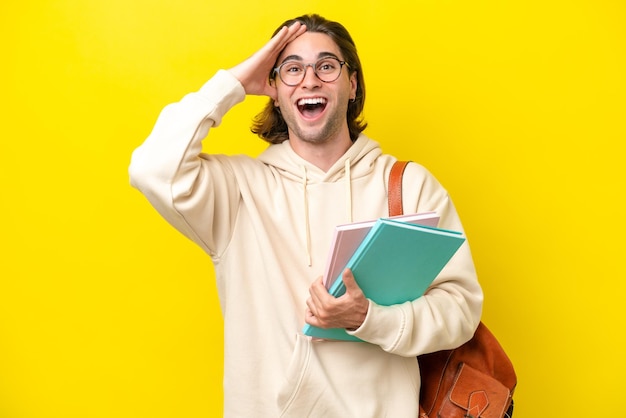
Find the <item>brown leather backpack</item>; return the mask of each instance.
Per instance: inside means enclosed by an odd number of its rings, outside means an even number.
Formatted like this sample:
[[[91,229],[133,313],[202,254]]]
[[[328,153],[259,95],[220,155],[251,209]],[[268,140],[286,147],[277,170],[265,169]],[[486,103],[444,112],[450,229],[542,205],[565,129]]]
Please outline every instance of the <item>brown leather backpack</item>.
[[[421,384],[420,399],[420,418],[511,418],[513,411],[513,393],[518,382],[512,363],[497,340],[481,321],[472,339],[458,348],[417,356],[420,367]],[[402,176],[408,161],[398,161],[393,166],[389,179],[389,216],[402,215]]]

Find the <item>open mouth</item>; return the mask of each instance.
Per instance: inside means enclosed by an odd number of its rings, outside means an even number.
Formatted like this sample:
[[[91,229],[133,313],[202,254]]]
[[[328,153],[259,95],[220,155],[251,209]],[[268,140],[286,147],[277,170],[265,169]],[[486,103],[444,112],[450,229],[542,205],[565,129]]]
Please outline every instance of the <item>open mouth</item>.
[[[311,119],[316,117],[323,113],[327,103],[327,100],[323,98],[303,98],[298,101],[297,106],[301,114],[306,118]]]

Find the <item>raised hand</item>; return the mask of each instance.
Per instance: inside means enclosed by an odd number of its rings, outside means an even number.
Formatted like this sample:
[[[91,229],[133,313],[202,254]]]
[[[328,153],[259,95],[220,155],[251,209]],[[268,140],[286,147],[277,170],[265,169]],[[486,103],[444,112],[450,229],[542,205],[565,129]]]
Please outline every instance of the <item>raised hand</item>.
[[[253,95],[264,95],[276,99],[276,88],[269,84],[268,76],[274,65],[280,53],[288,43],[295,39],[306,31],[306,27],[298,21],[289,27],[285,26],[266,44],[249,58],[229,70],[241,83],[245,90],[246,94]]]

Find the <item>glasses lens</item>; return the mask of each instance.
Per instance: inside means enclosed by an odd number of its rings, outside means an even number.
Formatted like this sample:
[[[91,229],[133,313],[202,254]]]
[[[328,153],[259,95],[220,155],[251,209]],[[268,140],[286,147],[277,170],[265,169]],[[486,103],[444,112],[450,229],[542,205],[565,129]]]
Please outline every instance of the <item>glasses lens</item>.
[[[325,58],[320,60],[316,63],[315,70],[316,74],[322,81],[326,82],[330,82],[334,81],[339,77],[342,67],[340,61],[334,58]]]
[[[305,67],[302,63],[294,61],[287,61],[280,66],[279,71],[279,75],[282,81],[286,84],[292,86],[296,85],[300,83],[304,76],[305,71]]]

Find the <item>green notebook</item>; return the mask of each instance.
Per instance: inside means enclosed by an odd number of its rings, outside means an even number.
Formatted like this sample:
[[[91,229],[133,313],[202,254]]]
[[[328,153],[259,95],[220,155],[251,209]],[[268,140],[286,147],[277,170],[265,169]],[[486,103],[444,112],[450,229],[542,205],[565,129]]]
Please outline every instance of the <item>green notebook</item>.
[[[351,269],[357,282],[367,298],[380,305],[392,305],[414,300],[423,295],[426,290],[465,240],[461,233],[437,228],[423,226],[382,218],[377,221],[345,266]],[[320,338],[353,341],[362,341],[358,338],[349,335],[341,328],[323,329],[306,324],[302,330],[305,335]],[[340,274],[328,292],[338,298],[345,293],[345,288]]]

